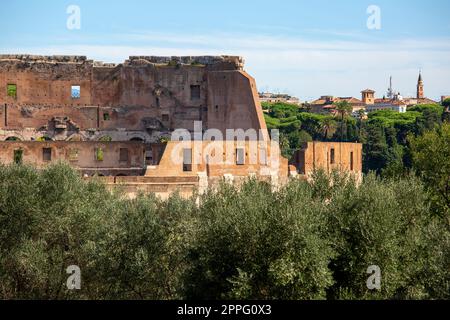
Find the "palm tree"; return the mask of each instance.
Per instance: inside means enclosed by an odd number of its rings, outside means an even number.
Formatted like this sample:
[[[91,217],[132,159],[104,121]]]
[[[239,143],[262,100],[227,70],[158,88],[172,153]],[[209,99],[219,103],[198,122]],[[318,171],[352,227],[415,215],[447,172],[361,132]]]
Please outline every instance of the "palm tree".
[[[366,117],[366,111],[363,109],[361,109],[357,111],[357,115],[358,123],[357,121],[358,133],[358,137],[361,137],[361,132],[363,124],[363,121]]]
[[[364,109],[360,109],[357,111],[358,117],[359,120],[363,120],[366,115],[366,113]]]
[[[342,100],[344,101],[339,101],[334,103],[335,109],[341,116],[341,142],[343,139],[343,124],[345,116],[351,112],[353,108],[352,107],[348,102],[349,101]]]
[[[321,126],[321,130],[323,134],[324,139],[326,140],[330,138],[330,136],[332,136],[336,130],[336,123],[333,119],[329,118],[326,118],[322,121]]]

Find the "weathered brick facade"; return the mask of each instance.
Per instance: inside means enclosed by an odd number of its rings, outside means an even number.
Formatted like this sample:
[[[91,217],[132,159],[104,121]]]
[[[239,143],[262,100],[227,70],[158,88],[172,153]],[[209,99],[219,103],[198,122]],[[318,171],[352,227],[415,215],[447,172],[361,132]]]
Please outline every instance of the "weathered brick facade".
[[[307,174],[310,167],[307,159],[303,169],[297,160],[296,167],[289,167],[287,160],[280,156],[278,147],[271,146],[258,96],[255,80],[244,71],[242,58],[226,56],[176,57],[131,57],[122,64],[104,64],[79,56],[50,56],[0,55],[0,163],[20,162],[29,163],[40,168],[53,161],[60,160],[68,162],[87,176],[100,175],[109,184],[114,185],[120,183],[128,188],[128,192],[134,194],[136,190],[150,191],[166,196],[178,186],[188,194],[196,187],[205,188],[210,182],[223,178],[240,180],[253,175],[277,184],[287,179],[290,170]],[[209,142],[201,141],[179,151],[174,158],[172,152],[182,141],[172,141],[167,143],[175,129],[184,129],[193,134],[196,124],[201,123],[200,135],[209,129],[216,129],[224,136],[215,143],[225,144],[227,129],[256,130],[263,138],[254,150],[250,148],[250,140],[235,141],[230,154],[223,153],[224,160],[229,154],[231,161],[224,163],[210,163],[210,158],[204,158],[202,163],[185,163],[175,158],[186,158],[187,148],[192,159],[198,154],[212,156]],[[248,160],[254,154],[265,154],[263,163],[252,163]],[[354,170],[360,170],[360,152],[355,152]],[[318,166],[327,166],[320,157],[314,159]]]

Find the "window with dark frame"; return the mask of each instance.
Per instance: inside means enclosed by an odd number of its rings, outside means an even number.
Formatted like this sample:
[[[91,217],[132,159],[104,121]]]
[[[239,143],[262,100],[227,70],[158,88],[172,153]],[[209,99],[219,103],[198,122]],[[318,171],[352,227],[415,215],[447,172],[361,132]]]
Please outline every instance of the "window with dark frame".
[[[200,85],[192,85],[190,86],[191,94],[191,100],[197,100],[201,98]]]
[[[169,120],[169,115],[167,114],[162,114],[162,121],[164,122],[168,122]]]
[[[42,156],[43,154],[43,161],[51,161],[52,157],[52,149],[50,148],[43,148],[42,151],[43,151]]]
[[[110,114],[108,113],[104,113],[103,116],[104,121],[109,121],[110,119]]]
[[[148,164],[153,164],[153,151],[151,150],[146,150],[145,155],[147,165]]]
[[[120,152],[119,159],[120,162],[126,162],[128,161],[129,153],[127,148],[120,148]]]
[[[333,147],[330,151],[330,164],[335,164],[335,150]]]
[[[18,150],[14,150],[14,163],[17,164],[22,164],[23,158],[23,150],[21,149],[16,149]]]
[[[354,153],[352,152],[350,152],[350,170],[353,171],[354,169]]]

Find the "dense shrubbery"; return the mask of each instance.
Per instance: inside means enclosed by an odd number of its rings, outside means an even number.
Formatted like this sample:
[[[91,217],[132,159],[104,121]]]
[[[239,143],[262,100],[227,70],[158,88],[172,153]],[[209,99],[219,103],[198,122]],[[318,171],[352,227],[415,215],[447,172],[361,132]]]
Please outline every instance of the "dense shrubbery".
[[[450,219],[450,124],[445,124],[440,127],[429,131],[420,136],[410,136],[409,141],[411,148],[411,155],[413,166],[424,182],[426,187],[430,193],[432,206],[435,212]]]
[[[351,179],[335,175],[330,178],[318,172],[312,182],[296,180],[274,193],[266,183],[250,180],[239,190],[224,184],[215,192],[211,191],[201,197],[197,206],[195,197],[186,200],[175,195],[165,202],[147,194],[131,200],[118,193],[109,193],[101,183],[84,181],[69,167],[59,164],[39,172],[25,166],[0,166],[0,299],[26,298],[53,299],[173,299],[186,298],[209,299],[227,298],[252,299],[363,299],[449,298],[450,233],[448,216],[435,214],[430,208],[428,193],[419,179],[409,175],[397,179],[379,178],[369,174],[359,188]],[[66,267],[78,264],[82,273],[82,290],[69,291],[66,287]],[[382,287],[380,291],[368,291],[366,268],[371,265],[379,265],[382,271]]]
[[[39,172],[27,166],[0,166],[0,299],[264,299],[371,299],[450,298],[450,124],[441,123],[443,109],[438,106],[420,106],[405,115],[382,112],[373,113],[367,121],[344,118],[345,124],[331,116],[310,114],[279,105],[268,114],[281,130],[281,142],[287,150],[303,141],[315,139],[332,140],[342,135],[347,142],[353,135],[364,143],[365,170],[374,170],[383,175],[368,174],[359,187],[350,179],[335,174],[330,177],[318,172],[311,182],[295,180],[274,193],[266,183],[250,180],[238,190],[226,184],[197,198],[183,199],[175,194],[165,202],[150,195],[141,195],[131,201],[118,191],[111,193],[99,181],[85,181],[70,167],[59,163]],[[71,265],[80,266],[82,273],[82,291],[69,291],[66,287],[66,268]],[[382,270],[382,286],[380,291],[368,291],[366,267],[377,264]]]

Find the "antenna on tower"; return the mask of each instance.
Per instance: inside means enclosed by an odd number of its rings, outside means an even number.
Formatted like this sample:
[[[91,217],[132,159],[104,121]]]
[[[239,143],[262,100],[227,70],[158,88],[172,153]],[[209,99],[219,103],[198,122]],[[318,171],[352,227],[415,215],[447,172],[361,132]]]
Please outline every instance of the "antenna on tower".
[[[387,96],[390,99],[392,99],[394,96],[395,95],[393,90],[392,83],[392,76],[390,76],[390,85],[388,89]]]

